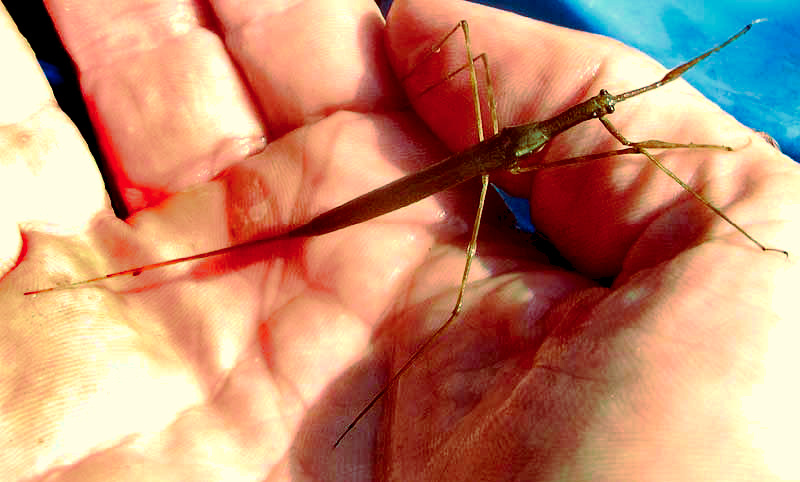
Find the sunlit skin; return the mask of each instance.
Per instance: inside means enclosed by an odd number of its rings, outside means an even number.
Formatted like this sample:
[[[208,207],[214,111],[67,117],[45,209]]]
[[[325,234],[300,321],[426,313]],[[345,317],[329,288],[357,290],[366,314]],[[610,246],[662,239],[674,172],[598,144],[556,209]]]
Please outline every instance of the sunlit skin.
[[[274,13],[265,4],[213,4],[221,36],[199,28],[196,17],[176,14],[174,3],[144,10],[140,2],[48,3],[79,70],[85,95],[134,217],[126,225],[111,215],[91,159],[67,120],[53,107],[35,64],[5,16],[0,37],[9,74],[1,77],[4,194],[3,258],[16,260],[13,225],[23,225],[24,254],[0,283],[3,358],[0,471],[5,479],[51,475],[53,480],[278,480],[301,476],[317,479],[567,479],[599,477],[641,480],[791,477],[797,401],[787,369],[798,366],[793,302],[800,275],[793,257],[763,253],[642,159],[617,159],[532,175],[499,176],[498,184],[531,200],[533,219],[579,271],[571,274],[553,267],[488,213],[463,317],[335,451],[330,445],[366,400],[452,308],[476,193],[472,184],[356,227],[215,263],[170,268],[96,286],[24,297],[23,291],[216,248],[294,224],[475,142],[465,77],[450,83],[406,109],[396,77],[461,18],[469,18],[475,49],[490,54],[502,126],[548,117],[604,88],[616,93],[652,82],[664,69],[614,42],[462,3],[397,2],[386,30],[371,2],[308,2]],[[615,113],[614,125],[628,137],[746,146],[734,152],[670,152],[659,157],[763,243],[797,253],[800,177],[794,163],[679,81]],[[553,160],[617,147],[599,124],[564,135],[544,155]],[[590,280],[614,276],[611,289]],[[249,159],[264,135],[267,150]],[[442,53],[462,58],[457,42]]]

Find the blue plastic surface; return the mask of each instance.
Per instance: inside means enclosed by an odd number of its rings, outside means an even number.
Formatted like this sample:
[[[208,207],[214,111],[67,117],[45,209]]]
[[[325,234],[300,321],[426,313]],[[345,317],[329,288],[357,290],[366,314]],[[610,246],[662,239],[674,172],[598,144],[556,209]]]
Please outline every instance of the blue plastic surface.
[[[50,84],[54,86],[60,85],[64,82],[64,78],[60,70],[57,66],[43,60],[39,60],[39,64],[47,79]]]

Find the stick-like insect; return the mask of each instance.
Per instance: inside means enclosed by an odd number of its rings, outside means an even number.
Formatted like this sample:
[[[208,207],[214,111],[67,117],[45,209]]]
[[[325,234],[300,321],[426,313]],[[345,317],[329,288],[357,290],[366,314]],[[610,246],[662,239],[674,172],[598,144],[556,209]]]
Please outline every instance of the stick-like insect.
[[[59,286],[25,292],[30,295],[74,287],[126,275],[137,276],[143,272],[174,264],[226,254],[248,247],[260,246],[275,241],[322,235],[372,219],[479,176],[483,182],[457,298],[450,316],[415,352],[358,414],[333,444],[335,448],[341,441],[412,365],[415,360],[432,345],[457,317],[460,312],[472,261],[476,253],[477,237],[490,173],[506,169],[514,173],[578,164],[602,158],[635,153],[641,153],[680,185],[762,250],[779,252],[789,256],[787,251],[764,246],[674,174],[652,155],[646,149],[697,148],[732,149],[726,146],[707,144],[685,144],[651,140],[640,142],[629,141],[607,120],[617,103],[656,89],[680,77],[696,64],[725,47],[748,31],[756,21],[746,26],[722,44],[671,70],[661,79],[649,85],[616,95],[603,90],[597,95],[547,120],[499,129],[486,54],[472,56],[467,22],[462,20],[430,50],[403,80],[407,79],[453,35],[460,29],[464,33],[467,63],[449,75],[444,81],[466,68],[470,76],[479,143],[436,164],[376,189],[317,216],[307,223],[276,236],[258,239],[216,250],[128,269],[103,276]],[[541,164],[521,162],[523,158],[542,149],[553,137],[579,124],[596,118],[626,148]],[[475,63],[478,59],[483,62],[487,80],[487,95],[490,106],[494,135],[484,141]],[[421,92],[426,93],[438,83]]]

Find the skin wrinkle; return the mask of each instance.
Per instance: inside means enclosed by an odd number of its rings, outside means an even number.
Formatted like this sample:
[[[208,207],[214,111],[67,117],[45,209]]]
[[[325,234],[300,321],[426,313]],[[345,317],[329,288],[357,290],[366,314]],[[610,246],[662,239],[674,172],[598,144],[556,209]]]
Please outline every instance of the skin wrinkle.
[[[169,10],[173,13],[167,17],[158,15],[158,8],[168,5],[161,2],[151,2],[154,8],[141,8],[148,3],[131,4],[130,8],[120,11],[117,16],[107,17],[108,25],[116,24],[114,28],[103,28],[104,35],[96,37],[84,43],[79,41],[70,44],[70,53],[77,58],[90,57],[94,60],[103,59],[103,62],[94,64],[93,68],[107,66],[111,64],[124,62],[128,58],[150,51],[157,50],[172,41],[189,35],[198,28],[208,30],[207,26],[212,24],[204,10],[198,7],[199,3],[191,1],[168,4]],[[135,19],[136,28],[125,28],[129,17]],[[80,73],[85,74],[86,70],[81,70],[84,62],[76,62]],[[175,12],[177,5],[191,7]],[[141,14],[143,10],[148,11],[152,10],[156,15]],[[148,22],[142,19],[151,17]]]
[[[262,180],[257,171],[244,166],[237,165],[228,169],[219,176],[225,190],[228,233],[232,245],[252,239],[263,231],[263,226],[272,220],[277,219],[277,206],[271,197],[268,184]]]

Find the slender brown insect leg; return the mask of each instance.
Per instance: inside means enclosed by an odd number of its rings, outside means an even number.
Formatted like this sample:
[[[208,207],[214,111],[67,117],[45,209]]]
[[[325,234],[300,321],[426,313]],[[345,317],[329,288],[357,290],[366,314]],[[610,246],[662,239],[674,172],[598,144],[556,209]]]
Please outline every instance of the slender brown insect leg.
[[[621,134],[605,116],[598,118],[605,127],[620,143],[631,147],[648,158],[652,163],[676,182],[685,190],[691,194],[715,213],[761,249],[763,251],[772,251],[781,253],[788,257],[788,252],[780,249],[767,247],[758,241],[732,220],[727,215],[687,184],[657,159],[642,146],[648,142],[640,143],[630,141]]]
[[[422,355],[446,330],[458,316],[461,310],[470,270],[477,248],[477,239],[486,195],[489,183],[489,175],[481,175],[481,181],[482,185],[470,240],[466,252],[466,260],[456,301],[450,317],[418,348],[392,377],[358,414],[346,428],[333,444],[333,448],[337,447],[344,438],[401,377],[405,373],[412,367],[414,361]],[[474,60],[480,58],[484,64],[487,83],[487,96],[489,101],[494,135],[499,131],[495,103],[487,59],[485,53],[476,57],[472,57],[468,24],[463,20],[441,40],[431,52],[435,53],[447,39],[460,27],[464,33],[468,67],[470,76],[476,123],[479,141],[484,141],[477,77]],[[426,61],[430,53],[422,61]]]

